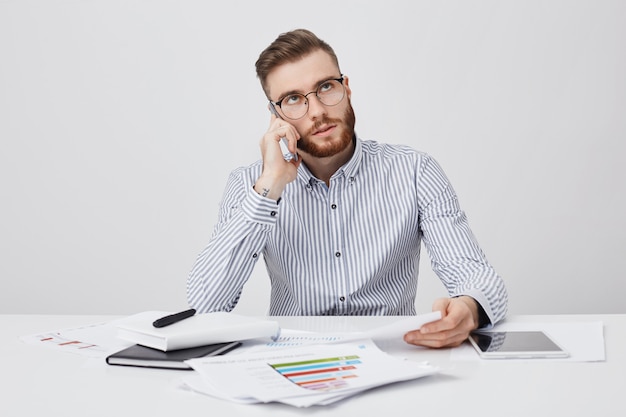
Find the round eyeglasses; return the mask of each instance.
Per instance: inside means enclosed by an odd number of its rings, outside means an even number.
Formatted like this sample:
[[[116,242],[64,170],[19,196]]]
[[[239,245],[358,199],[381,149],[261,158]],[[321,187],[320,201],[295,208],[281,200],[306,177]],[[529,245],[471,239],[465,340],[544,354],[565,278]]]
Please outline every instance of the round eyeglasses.
[[[312,91],[306,94],[294,93],[289,94],[275,102],[270,101],[270,105],[274,108],[279,107],[282,113],[286,118],[294,120],[304,117],[308,111],[308,96],[314,93],[320,102],[326,106],[334,106],[341,102],[345,95],[345,88],[343,84],[344,77],[342,77],[327,80],[320,83],[315,91]]]

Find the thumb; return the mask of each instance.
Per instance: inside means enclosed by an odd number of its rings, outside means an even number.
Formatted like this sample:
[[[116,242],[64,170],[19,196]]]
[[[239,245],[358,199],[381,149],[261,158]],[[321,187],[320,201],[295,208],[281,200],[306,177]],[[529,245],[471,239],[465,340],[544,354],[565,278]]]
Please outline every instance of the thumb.
[[[447,313],[448,306],[450,303],[450,299],[446,298],[439,298],[434,301],[432,307],[432,311],[439,311],[441,314],[441,319],[434,322],[425,324],[420,329],[421,333],[430,333],[438,331],[442,322],[442,320],[446,317]]]
[[[441,317],[444,318],[447,314],[447,310],[450,303],[450,299],[448,298],[439,298],[434,301],[432,307],[432,311],[440,311],[441,313]]]

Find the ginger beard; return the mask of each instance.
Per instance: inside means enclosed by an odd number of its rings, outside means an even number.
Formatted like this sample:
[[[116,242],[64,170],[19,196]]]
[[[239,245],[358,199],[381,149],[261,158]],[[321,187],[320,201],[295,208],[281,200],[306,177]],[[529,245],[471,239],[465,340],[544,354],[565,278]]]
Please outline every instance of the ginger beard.
[[[348,106],[344,114],[343,120],[341,119],[329,118],[325,116],[316,122],[306,135],[302,135],[300,140],[297,143],[297,147],[304,152],[312,156],[319,158],[329,157],[338,154],[350,146],[354,135],[355,115],[350,102],[348,102]],[[340,131],[340,135],[338,139],[327,140],[321,143],[316,139],[312,137],[314,131],[325,125],[336,125]]]

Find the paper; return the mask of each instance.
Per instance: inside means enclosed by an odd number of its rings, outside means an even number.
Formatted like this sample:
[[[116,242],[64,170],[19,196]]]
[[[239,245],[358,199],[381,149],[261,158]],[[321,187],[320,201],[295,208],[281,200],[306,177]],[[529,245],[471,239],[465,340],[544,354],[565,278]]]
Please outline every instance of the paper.
[[[131,343],[116,338],[117,325],[125,322],[128,320],[143,319],[147,317],[146,313],[139,313],[131,316],[108,322],[96,323],[78,327],[40,333],[22,336],[19,338],[26,343],[51,348],[56,350],[78,354],[93,358],[100,358],[131,345]]]
[[[363,338],[359,332],[358,336],[352,333],[339,334],[333,333],[320,333],[296,330],[282,329],[281,334],[276,340],[267,342],[259,339],[244,341],[241,347],[234,353],[238,354],[256,351],[262,351],[291,348],[312,345],[345,342],[356,339]]]
[[[540,330],[545,332],[549,335],[570,354],[568,358],[549,358],[531,359],[535,361],[555,361],[584,362],[605,361],[605,353],[603,322],[569,322],[565,323],[517,322],[502,322],[489,331],[507,331]],[[451,351],[451,360],[481,360],[472,346],[467,343]],[[529,360],[527,359],[502,359],[506,360]]]
[[[392,323],[362,332],[322,333],[289,329],[282,329],[279,337],[275,340],[268,342],[256,339],[257,340],[244,341],[242,346],[232,354],[239,354],[257,351],[272,350],[284,348],[289,348],[320,344],[325,344],[344,343],[356,340],[368,339],[372,339],[376,341],[381,341],[385,339],[394,339],[403,340],[403,336],[406,332],[418,329],[424,324],[437,320],[441,318],[441,314],[439,311],[421,315],[402,318]]]
[[[149,322],[168,313],[164,311],[146,311],[108,322],[97,323],[71,328],[21,336],[21,340],[26,343],[94,358],[104,357],[111,353],[132,345],[132,341],[122,340],[117,337],[118,325],[137,322]],[[439,312],[418,316],[412,316],[391,324],[374,329],[369,332],[330,334],[290,331],[288,335],[282,336],[275,341],[267,343],[254,341],[244,346],[250,347],[254,345],[254,349],[288,347],[292,347],[310,344],[343,342],[363,338],[374,338],[401,337],[407,331],[418,327],[430,320],[436,319]]]
[[[398,337],[402,338],[404,334],[410,331],[419,329],[425,324],[441,319],[441,311],[435,311],[426,314],[408,317],[384,326],[379,327],[365,332],[367,336],[373,339],[384,339]]]
[[[426,364],[403,360],[384,353],[370,340],[364,339],[343,343],[336,343],[321,345],[308,345],[300,347],[210,358],[193,359],[186,362],[202,377],[202,384],[197,380],[189,381],[188,388],[209,395],[238,402],[279,402],[299,407],[306,407],[316,404],[327,404],[369,389],[391,383],[424,377],[438,372],[438,368]]]

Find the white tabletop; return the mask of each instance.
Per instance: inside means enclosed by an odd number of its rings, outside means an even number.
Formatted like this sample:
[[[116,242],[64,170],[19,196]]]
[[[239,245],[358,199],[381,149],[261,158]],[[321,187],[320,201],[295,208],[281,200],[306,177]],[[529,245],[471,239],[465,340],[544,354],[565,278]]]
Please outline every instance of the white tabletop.
[[[177,389],[176,384],[180,377],[192,371],[179,371],[110,366],[77,355],[31,345],[19,340],[20,336],[112,320],[119,316],[0,315],[0,324],[3,330],[0,341],[1,383],[0,414],[4,416],[30,415],[81,416],[202,416],[235,415],[256,416],[307,415],[323,412],[327,415],[384,415],[389,412],[425,416],[471,415],[482,416],[539,416],[550,415],[575,416],[626,415],[626,406],[623,398],[626,379],[626,315],[517,316],[509,318],[508,322],[541,323],[602,321],[604,325],[606,360],[599,362],[566,362],[535,360],[514,361],[454,360],[451,349],[435,350],[414,348],[400,341],[381,346],[385,350],[418,361],[427,361],[442,368],[440,373],[426,378],[384,386],[328,406],[316,406],[301,409],[281,404],[241,405]],[[383,317],[277,317],[283,328],[328,332],[364,330],[387,323],[395,318]]]

